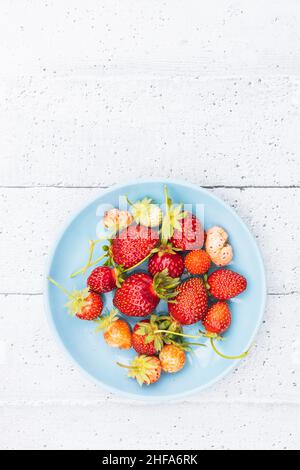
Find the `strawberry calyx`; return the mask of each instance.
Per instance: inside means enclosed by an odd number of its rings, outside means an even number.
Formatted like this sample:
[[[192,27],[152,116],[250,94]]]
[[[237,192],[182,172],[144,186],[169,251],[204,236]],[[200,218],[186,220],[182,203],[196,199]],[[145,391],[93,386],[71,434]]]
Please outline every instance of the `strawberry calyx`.
[[[167,244],[169,239],[173,236],[175,229],[179,230],[183,229],[179,221],[186,217],[187,213],[183,209],[183,204],[181,204],[174,206],[171,198],[169,198],[167,185],[164,187],[165,203],[165,213],[162,221],[161,234],[161,240],[162,244]]]
[[[134,203],[133,204],[126,195],[126,199],[131,208],[134,220],[138,224],[143,225],[147,227],[157,227],[161,224],[162,218],[162,212],[159,206],[153,203],[151,198],[147,197]]]
[[[88,298],[90,294],[90,292],[88,288],[86,288],[80,291],[75,289],[72,293],[67,290],[53,279],[50,277],[48,277],[48,280],[58,288],[70,299],[66,306],[68,309],[70,314],[74,316],[90,303],[88,302],[90,302]]]
[[[206,274],[204,274],[203,278],[203,282],[208,294],[210,294],[209,289],[210,291],[210,286],[208,282],[208,275]]]
[[[98,319],[94,321],[97,325],[95,329],[95,332],[106,331],[111,325],[111,324],[119,319],[119,313],[117,309],[113,309],[108,313],[109,314],[103,315]]]
[[[155,274],[153,278],[153,290],[156,295],[161,299],[171,301],[177,296],[179,292],[175,290],[180,283],[180,278],[173,278],[168,275],[168,270],[167,268],[162,271]]]
[[[131,361],[130,365],[126,365],[119,362],[116,363],[120,367],[128,369],[128,377],[136,379],[139,385],[148,384],[148,386],[151,382],[151,375],[157,368],[157,364],[155,360],[155,363],[152,356],[141,355],[136,357]]]
[[[206,331],[199,330],[199,335],[202,337],[219,341],[224,341],[224,338],[216,333],[214,333]]]
[[[166,243],[168,244],[161,244],[161,246],[156,249],[156,251],[159,257],[161,257],[165,254],[175,254],[180,251],[182,251],[181,248],[176,248],[170,243]]]
[[[136,335],[145,336],[145,344],[150,344],[153,340],[154,346],[157,352],[160,352],[164,344],[179,344],[179,341],[174,341],[168,333],[157,333],[157,330],[166,330],[169,332],[182,330],[181,325],[169,316],[159,316],[153,313],[150,317],[149,322],[141,322],[137,323],[138,327],[135,331]]]

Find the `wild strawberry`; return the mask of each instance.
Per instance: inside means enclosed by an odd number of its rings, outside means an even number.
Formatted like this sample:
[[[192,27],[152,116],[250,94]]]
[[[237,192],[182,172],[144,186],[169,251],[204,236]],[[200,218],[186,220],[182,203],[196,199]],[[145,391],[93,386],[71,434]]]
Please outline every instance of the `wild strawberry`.
[[[132,203],[127,199],[128,202],[131,207],[131,210],[133,214],[134,221],[138,224],[148,227],[157,227],[161,224],[162,218],[162,212],[159,206],[153,203],[151,198],[145,198],[144,199],[136,202]]]
[[[181,219],[179,223],[180,227],[175,229],[170,241],[174,247],[183,250],[192,250],[201,249],[203,245],[204,241],[204,231],[202,225],[198,219],[191,213],[187,213],[185,217]]]
[[[132,378],[137,380],[140,385],[144,384],[149,385],[158,381],[160,377],[161,373],[161,367],[160,360],[154,356],[150,356],[142,355],[134,358],[129,366],[120,363],[116,363],[121,367],[128,368],[128,376]]]
[[[223,333],[230,327],[231,323],[231,315],[230,310],[228,306],[225,302],[218,302],[211,306],[205,316],[202,320],[202,323],[208,333],[212,333],[217,335],[221,335]]]
[[[114,262],[122,266],[127,269],[136,265],[145,259],[155,247],[159,241],[159,237],[158,232],[150,228],[140,225],[132,225],[120,233],[112,240],[111,251]]]
[[[162,346],[158,345],[159,349],[156,349],[155,344],[155,340],[156,340],[154,332],[149,320],[143,320],[136,324],[133,330],[132,339],[132,343],[133,347],[138,354],[144,354],[148,356],[152,356],[158,353]]]
[[[175,278],[179,277],[182,275],[184,268],[184,264],[181,256],[173,250],[171,246],[169,245],[160,248],[158,252],[153,254],[148,263],[148,269],[151,275],[153,276],[157,273],[161,272],[166,269],[167,269],[170,277]]]
[[[138,316],[143,317],[148,315],[153,312],[161,299],[169,299],[174,298],[177,294],[173,291],[179,283],[179,279],[174,279],[168,276],[166,270],[161,273],[156,274],[154,278],[144,273],[138,273],[130,275],[116,291],[113,301],[114,305],[123,313],[129,316]]]
[[[103,302],[101,296],[94,292],[90,292],[88,288],[84,289],[81,291],[74,290],[72,293],[69,292],[55,281],[52,278],[48,277],[48,280],[65,293],[70,300],[67,304],[69,311],[72,315],[74,315],[83,320],[94,320],[100,316],[102,312],[103,308]]]
[[[113,208],[105,213],[103,219],[103,223],[105,227],[110,229],[111,231],[116,233],[117,232],[125,228],[130,225],[133,221],[133,217],[129,212],[125,211],[120,211],[119,209]]]
[[[116,288],[116,274],[114,269],[107,266],[101,266],[94,269],[91,273],[87,280],[87,284],[91,291],[98,293],[106,293],[111,291]]]
[[[159,356],[160,361],[161,365],[163,371],[169,373],[175,373],[179,371],[184,367],[185,363],[185,354],[183,350],[178,346],[171,344],[163,346]]]
[[[228,238],[228,234],[222,227],[214,226],[207,231],[207,235],[205,244],[205,248],[210,257],[214,264],[220,266],[224,266],[230,263],[233,257],[233,251],[231,245],[227,242]]]
[[[150,316],[150,320],[143,320],[135,325],[132,336],[132,344],[134,348],[139,354],[154,355],[160,352],[165,344],[180,344],[183,349],[184,343],[182,337],[175,336],[175,340],[174,337],[175,333],[182,333],[182,329],[181,325],[169,316],[165,315],[161,315],[159,316],[154,314]]]
[[[246,289],[247,285],[247,281],[245,277],[235,272],[228,269],[220,269],[215,271],[208,277],[207,282],[210,294],[217,299],[221,300],[225,300],[230,299],[240,294]]]
[[[118,348],[123,349],[130,349],[132,344],[131,337],[131,332],[130,328],[128,324],[125,320],[119,318],[117,309],[112,309],[108,315],[103,315],[97,322],[97,326],[96,331],[103,331],[103,335],[105,340],[109,346]]]
[[[201,320],[207,311],[207,306],[208,302],[206,289],[202,280],[198,278],[191,278],[179,285],[176,289],[177,295],[174,301],[169,302],[168,307],[170,315],[181,324],[192,324]]]
[[[188,253],[185,258],[184,261],[185,266],[188,272],[195,275],[205,274],[209,269],[211,264],[211,260],[210,257],[206,251],[202,250],[195,250]]]

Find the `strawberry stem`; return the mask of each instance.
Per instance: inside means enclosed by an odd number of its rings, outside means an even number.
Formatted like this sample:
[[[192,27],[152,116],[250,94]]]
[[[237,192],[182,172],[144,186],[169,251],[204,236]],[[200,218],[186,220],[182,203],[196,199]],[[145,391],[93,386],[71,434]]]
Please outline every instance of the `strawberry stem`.
[[[126,200],[129,206],[133,206],[133,203],[129,200],[128,195],[125,195]]]
[[[136,264],[130,267],[123,271],[125,273],[138,267],[150,257],[153,253],[152,250],[147,256]]]
[[[247,356],[249,352],[249,350],[248,350],[240,355],[234,356],[229,356],[225,355],[219,351],[216,347],[214,343],[214,339],[212,338],[210,338],[210,342],[212,347],[216,354],[225,359],[233,360],[240,359],[241,359]]]
[[[49,276],[48,277],[47,279],[53,284],[57,287],[67,296],[71,299],[72,297],[73,299],[73,295],[62,286]]]
[[[92,240],[89,241],[90,246],[89,251],[89,255],[88,260],[86,265],[83,269],[83,274],[85,274],[92,260],[96,243],[96,241]]]
[[[82,273],[83,274],[85,274],[86,270],[93,266],[97,264],[103,259],[107,256],[106,253],[102,255],[94,261],[92,263],[90,260],[89,264],[77,271],[71,274],[70,278],[73,278]]]
[[[178,336],[189,338],[193,338],[196,339],[202,337],[201,335],[191,335],[175,332],[174,332],[167,330],[156,330],[155,329],[154,334],[163,333],[165,333]]]
[[[132,370],[138,370],[139,368],[135,366],[131,366],[127,365],[117,362],[116,364],[121,367],[124,368]]]

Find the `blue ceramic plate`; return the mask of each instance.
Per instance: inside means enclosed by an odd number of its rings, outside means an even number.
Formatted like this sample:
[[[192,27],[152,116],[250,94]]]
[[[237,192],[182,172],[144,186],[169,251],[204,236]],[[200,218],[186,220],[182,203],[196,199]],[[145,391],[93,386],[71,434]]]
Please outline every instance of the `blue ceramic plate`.
[[[264,268],[258,248],[249,230],[233,210],[209,192],[194,185],[166,180],[148,180],[115,187],[103,193],[75,216],[66,228],[57,243],[50,261],[49,275],[70,290],[85,288],[85,277],[79,276],[70,280],[70,274],[85,264],[89,239],[95,239],[103,208],[118,206],[119,197],[126,194],[132,202],[148,195],[158,203],[163,203],[163,188],[167,183],[172,201],[203,206],[204,225],[206,229],[214,225],[220,225],[229,233],[234,252],[234,259],[230,267],[244,275],[248,281],[248,289],[238,297],[230,302],[233,319],[231,327],[226,335],[226,341],[218,344],[219,348],[227,355],[237,355],[249,348],[261,323],[265,304],[266,292]],[[117,366],[116,362],[128,363],[135,354],[133,350],[127,351],[111,349],[104,341],[101,333],[96,335],[94,322],[83,321],[69,315],[64,307],[66,300],[64,294],[51,284],[46,285],[46,303],[50,321],[60,341],[75,363],[92,378],[111,391],[123,394],[129,398],[141,399],[149,402],[178,399],[199,391],[220,379],[237,365],[237,361],[225,360],[215,354],[210,347],[204,348],[195,348],[193,354],[188,354],[187,363],[183,370],[176,374],[164,374],[156,384],[141,387],[133,380],[126,377],[126,370]],[[184,327],[187,332],[196,333],[200,324]],[[110,308],[112,304],[112,295],[106,294],[105,299],[106,308]],[[166,313],[166,305],[161,301],[157,311]]]

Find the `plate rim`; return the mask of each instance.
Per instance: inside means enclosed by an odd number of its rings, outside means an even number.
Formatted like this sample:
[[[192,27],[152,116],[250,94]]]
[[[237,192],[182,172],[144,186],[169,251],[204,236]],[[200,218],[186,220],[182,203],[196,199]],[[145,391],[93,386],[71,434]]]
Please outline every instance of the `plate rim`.
[[[103,190],[100,195],[87,201],[83,204],[78,204],[77,208],[73,210],[71,215],[64,223],[60,224],[59,228],[55,231],[46,264],[44,280],[43,295],[44,306],[49,327],[52,331],[61,349],[76,367],[91,381],[107,391],[131,400],[155,403],[163,403],[161,402],[175,403],[189,396],[194,395],[210,387],[220,381],[232,371],[244,359],[239,359],[233,360],[227,368],[221,373],[206,383],[192,389],[172,395],[163,395],[149,396],[142,394],[136,394],[124,391],[119,388],[109,385],[95,377],[79,364],[68,349],[62,339],[55,324],[52,314],[49,295],[49,283],[47,277],[49,276],[50,270],[56,250],[66,230],[79,215],[83,211],[98,200],[102,195],[106,195],[120,189],[125,186],[136,185],[142,185],[148,183],[153,183],[181,185],[192,189],[201,191],[219,203],[236,218],[239,222],[249,234],[256,249],[258,255],[260,275],[263,283],[262,288],[263,297],[260,307],[259,316],[256,325],[245,349],[249,349],[255,338],[262,323],[266,306],[267,294],[266,272],[261,251],[249,227],[233,208],[220,198],[207,189],[194,183],[190,183],[179,179],[149,177],[147,178],[124,180],[122,183],[113,185]],[[96,187],[92,189],[102,189]]]

